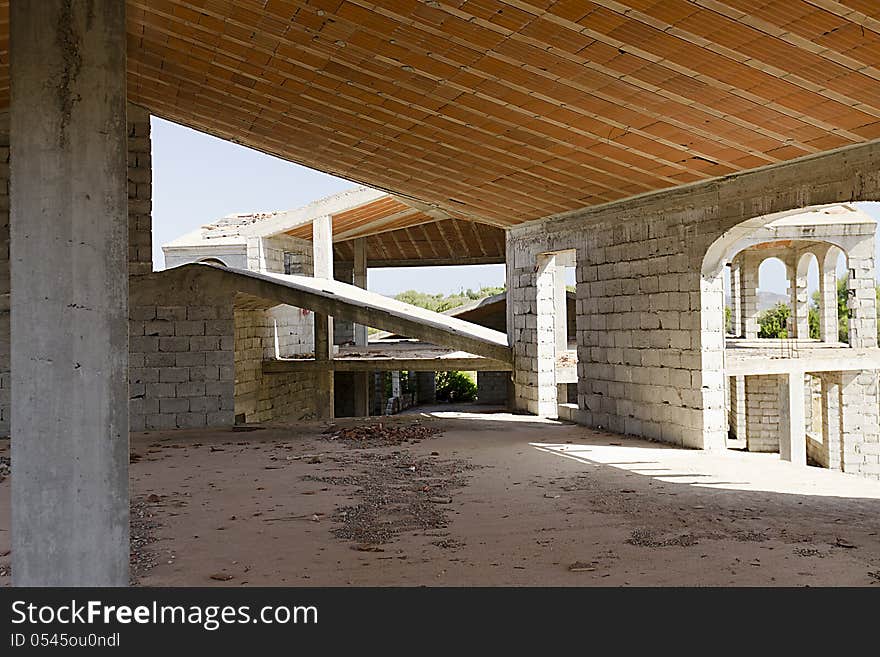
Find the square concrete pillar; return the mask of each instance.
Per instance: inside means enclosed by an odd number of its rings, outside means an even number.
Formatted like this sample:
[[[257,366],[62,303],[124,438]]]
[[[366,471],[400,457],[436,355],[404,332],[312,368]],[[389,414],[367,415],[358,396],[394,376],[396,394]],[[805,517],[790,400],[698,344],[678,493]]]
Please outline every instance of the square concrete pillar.
[[[839,320],[838,313],[836,260],[834,256],[838,253],[837,249],[828,249],[819,260],[819,300],[820,304],[819,311],[820,337],[823,342],[839,342]]]
[[[362,289],[367,289],[368,282],[367,273],[367,263],[366,238],[353,239],[354,260],[352,284]],[[360,347],[367,346],[368,342],[368,326],[354,323],[354,339],[355,345]]]
[[[757,339],[760,327],[757,320],[759,313],[757,299],[757,293],[759,274],[759,262],[753,254],[744,253],[742,257],[741,274],[741,320],[742,324],[738,332],[741,337],[752,340]]]
[[[316,369],[315,404],[317,418],[331,420],[334,416],[334,377],[330,361],[333,357],[333,318],[320,313],[315,313],[314,322],[315,360],[327,364]],[[332,217],[328,215],[313,220],[313,270],[315,278],[333,279]]]
[[[779,449],[781,459],[800,465],[806,465],[805,385],[803,372],[793,372],[780,376],[780,413],[779,436]]]
[[[125,3],[109,0],[86,3],[43,0],[10,4],[10,73],[13,92],[10,109],[12,461],[12,529],[13,583],[19,586],[126,586],[129,582],[129,551],[128,236]]]
[[[840,374],[832,372],[820,374],[821,386],[822,414],[822,429],[823,447],[827,455],[827,468],[834,470],[842,470],[844,462],[841,435],[840,381]]]
[[[868,348],[877,347],[876,283],[874,256],[875,242],[872,236],[862,241],[850,250],[848,254],[849,277],[848,282],[848,306],[850,310],[849,329],[849,342],[852,347]]]
[[[741,336],[743,324],[742,318],[743,314],[743,305],[742,260],[738,258],[731,262],[730,273],[731,313],[731,318],[730,322],[732,332],[737,336]]]

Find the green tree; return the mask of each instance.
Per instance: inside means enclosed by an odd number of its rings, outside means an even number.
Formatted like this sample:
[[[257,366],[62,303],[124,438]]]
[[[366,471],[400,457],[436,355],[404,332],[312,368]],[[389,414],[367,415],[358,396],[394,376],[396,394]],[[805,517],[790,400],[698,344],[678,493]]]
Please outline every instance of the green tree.
[[[436,397],[438,401],[453,402],[468,402],[476,400],[477,394],[477,387],[475,382],[471,376],[464,372],[456,371],[450,371],[446,372],[438,372],[436,376]]]
[[[774,307],[760,313],[758,317],[759,331],[758,338],[788,338],[787,324],[787,320],[792,312],[786,303],[778,303]]]
[[[413,290],[408,290],[397,294],[394,298],[400,301],[436,312],[441,312],[464,305],[468,303],[504,292],[506,287],[488,286],[477,290],[469,289],[447,295],[441,293],[435,294],[430,294]]]

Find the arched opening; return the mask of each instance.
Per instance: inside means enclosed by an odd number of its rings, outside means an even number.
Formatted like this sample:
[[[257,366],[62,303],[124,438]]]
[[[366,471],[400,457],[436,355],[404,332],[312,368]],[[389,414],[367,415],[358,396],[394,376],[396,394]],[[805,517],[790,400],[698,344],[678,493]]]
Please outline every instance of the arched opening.
[[[850,344],[862,348],[876,345],[874,314],[874,220],[857,209],[840,205],[751,219],[730,230],[707,249],[703,270],[701,292],[703,367],[703,382],[722,380],[725,419],[707,404],[704,410],[704,426],[726,426],[727,446],[751,451],[778,452],[783,459],[843,469],[841,445],[844,428],[861,421],[851,416],[844,420],[847,409],[841,400],[844,393],[856,400],[862,392],[848,386],[865,373],[858,374],[861,361],[846,349]],[[715,332],[713,328],[720,295],[724,299],[726,330]],[[722,358],[709,353],[721,341]],[[858,442],[860,434],[854,430],[847,439]]]
[[[793,282],[791,278],[792,272],[780,258],[775,256],[763,259],[758,267],[757,285],[755,303],[757,330],[757,339],[782,339],[795,336],[791,322],[793,315],[793,305],[791,301],[791,292]]]
[[[227,267],[228,265],[224,262],[218,258],[214,257],[207,258],[199,259],[198,263],[211,264]]]

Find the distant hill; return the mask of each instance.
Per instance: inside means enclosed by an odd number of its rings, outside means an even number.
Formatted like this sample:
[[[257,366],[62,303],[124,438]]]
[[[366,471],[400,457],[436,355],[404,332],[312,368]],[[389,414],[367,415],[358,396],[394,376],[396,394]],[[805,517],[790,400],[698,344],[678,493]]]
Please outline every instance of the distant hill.
[[[766,291],[758,290],[758,310],[761,311],[769,309],[780,303],[788,303],[789,299],[787,295]]]
[[[771,308],[780,303],[788,303],[789,299],[786,295],[773,292],[758,290],[758,310],[763,311]],[[729,307],[730,304],[730,298],[726,297],[726,303]]]

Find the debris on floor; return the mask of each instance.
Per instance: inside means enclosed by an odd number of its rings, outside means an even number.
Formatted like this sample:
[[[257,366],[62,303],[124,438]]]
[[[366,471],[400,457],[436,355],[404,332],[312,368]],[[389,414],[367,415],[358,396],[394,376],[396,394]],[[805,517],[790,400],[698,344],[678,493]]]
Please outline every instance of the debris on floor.
[[[356,448],[363,448],[399,445],[407,442],[415,443],[440,433],[440,429],[416,423],[407,425],[391,425],[380,422],[376,424],[331,429],[326,434],[329,440],[339,440],[349,446]]]
[[[139,496],[132,498],[130,506],[130,578],[132,584],[137,584],[140,578],[159,563],[159,556],[157,551],[153,550],[149,546],[157,541],[154,530],[160,526],[152,507],[159,503],[161,498],[154,494],[147,496]]]
[[[329,484],[355,487],[356,504],[335,509],[332,519],[341,525],[331,532],[340,539],[352,541],[359,545],[377,546],[391,542],[401,533],[445,528],[448,524],[447,513],[453,494],[465,484],[464,472],[474,467],[464,460],[440,460],[436,458],[422,458],[405,451],[394,451],[390,453],[361,453],[345,458],[341,464],[351,473],[343,476],[317,476],[307,475],[305,479]]]

